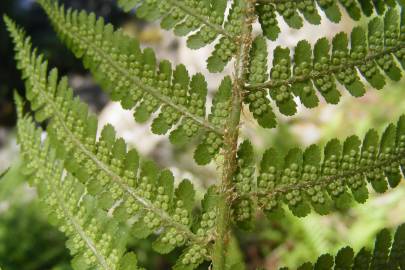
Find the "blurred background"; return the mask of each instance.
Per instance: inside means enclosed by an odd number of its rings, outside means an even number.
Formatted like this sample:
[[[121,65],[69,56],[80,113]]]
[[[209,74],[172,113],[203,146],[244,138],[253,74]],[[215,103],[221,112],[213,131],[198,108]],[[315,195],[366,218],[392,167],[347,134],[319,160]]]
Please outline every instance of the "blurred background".
[[[28,270],[69,269],[70,254],[64,245],[65,237],[48,224],[38,205],[35,190],[28,186],[20,171],[20,163],[15,137],[15,113],[12,97],[14,89],[24,95],[24,88],[13,59],[13,48],[2,20],[0,26],[0,173],[2,177],[0,181],[0,266],[5,270]],[[305,261],[314,259],[320,254],[326,252],[335,253],[341,246],[352,245],[356,250],[363,246],[372,246],[375,233],[383,227],[393,228],[405,221],[405,186],[402,182],[400,187],[383,195],[372,194],[366,204],[356,206],[346,212],[338,212],[328,216],[311,215],[301,219],[287,215],[285,219],[271,222],[259,217],[255,231],[249,232],[235,231],[236,241],[232,241],[231,254],[247,262],[248,269],[277,269],[281,266],[295,267]],[[201,167],[195,166],[190,157],[195,146],[172,147],[165,136],[157,136],[150,133],[148,125],[139,125],[134,122],[130,111],[122,110],[119,104],[109,102],[108,97],[102,92],[82,66],[56,37],[49,24],[45,15],[32,0],[1,0],[0,5],[0,14],[7,14],[23,27],[33,39],[33,43],[46,55],[52,67],[57,66],[61,73],[68,75],[76,94],[89,104],[93,112],[99,115],[101,125],[110,122],[116,127],[118,134],[139,150],[143,155],[154,159],[163,167],[172,168],[178,179],[188,178],[195,182],[200,194],[215,181],[215,166]],[[284,150],[297,146],[305,147],[313,143],[325,143],[334,136],[342,139],[351,134],[362,136],[371,126],[381,131],[389,121],[396,121],[405,110],[405,91],[403,82],[391,84],[381,91],[370,89],[363,98],[353,99],[344,90],[342,100],[338,106],[324,104],[311,111],[301,108],[294,117],[286,118],[279,114],[279,129],[267,130],[259,128],[246,110],[243,115],[244,124],[243,135],[253,141],[259,156],[270,145]],[[169,32],[160,30],[158,24],[139,21],[131,14],[126,14],[120,11],[113,0],[63,0],[67,6],[93,11],[115,25],[122,27],[129,35],[136,36],[145,46],[154,47],[160,59],[167,58],[176,63],[184,63],[192,73],[202,71],[207,77],[212,95],[222,76],[209,74],[204,65],[211,48],[202,49],[197,52],[186,48],[184,39],[178,39]],[[281,19],[280,23],[284,32],[277,41],[269,44],[272,49],[278,44],[291,47],[299,40],[305,38],[313,42],[321,36],[331,36],[340,31],[350,31],[354,23],[350,19],[345,18],[338,26],[324,19],[320,28],[308,25],[298,31],[289,29]],[[141,241],[133,239],[129,247],[137,253],[141,265],[149,269],[169,269],[179,254],[175,252],[163,257],[153,252],[149,241]],[[203,265],[200,269],[207,269],[208,265]]]

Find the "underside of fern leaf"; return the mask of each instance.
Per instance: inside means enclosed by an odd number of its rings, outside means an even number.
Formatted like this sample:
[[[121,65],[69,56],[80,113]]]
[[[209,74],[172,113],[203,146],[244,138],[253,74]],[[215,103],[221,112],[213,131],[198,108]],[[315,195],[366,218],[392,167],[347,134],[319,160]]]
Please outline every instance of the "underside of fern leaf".
[[[246,202],[242,205],[238,203],[234,206],[238,221],[249,220],[254,214],[254,208],[253,201],[258,201],[258,205],[270,217],[280,216],[284,210],[283,205],[287,205],[294,215],[301,217],[308,215],[312,208],[321,215],[329,213],[333,209],[345,209],[351,206],[353,202],[352,198],[359,203],[364,203],[368,197],[368,182],[376,192],[382,193],[387,191],[388,187],[394,188],[399,184],[404,173],[405,159],[405,116],[401,116],[396,126],[392,124],[388,126],[380,138],[376,130],[370,130],[362,141],[356,136],[348,137],[342,145],[336,138],[328,142],[324,148],[322,159],[321,148],[317,145],[312,145],[304,151],[297,148],[291,149],[287,154],[283,154],[273,148],[267,150],[263,156],[256,182],[254,179],[254,174],[249,167],[241,167],[241,175],[236,175],[237,184],[236,184],[239,200]],[[242,150],[252,147],[244,144],[240,145],[240,159],[244,161],[252,159],[252,150]]]
[[[70,9],[66,11],[63,6],[58,6],[55,1],[47,0],[40,0],[39,2],[47,13],[60,37],[74,53],[77,57],[82,58],[85,66],[93,73],[95,77],[110,94],[113,100],[120,101],[123,107],[127,109],[135,108],[134,118],[139,122],[145,122],[153,117],[152,132],[156,134],[166,134],[171,130],[170,139],[174,144],[184,143],[201,133],[215,140],[217,146],[211,154],[215,155],[222,144],[223,127],[222,123],[227,113],[228,106],[218,107],[214,101],[211,114],[206,118],[206,107],[207,85],[204,77],[200,74],[190,77],[184,65],[180,65],[173,69],[170,63],[164,60],[157,63],[154,52],[149,48],[141,50],[138,42],[134,39],[130,38],[120,31],[115,31],[112,25],[104,23],[102,18],[96,18],[94,14],[88,14],[83,11],[79,13]],[[225,78],[223,84],[229,79]],[[158,115],[152,116],[159,111]]]
[[[79,270],[93,269],[114,270],[136,269],[136,256],[130,253],[124,256],[127,238],[127,230],[117,222],[110,217],[99,206],[96,199],[88,194],[84,186],[73,175],[64,173],[64,163],[56,159],[55,151],[51,148],[48,140],[41,142],[42,130],[36,129],[34,124],[30,118],[21,117],[18,123],[18,138],[26,164],[25,172],[30,176],[31,184],[38,189],[39,196],[48,212],[49,220],[63,232],[69,238],[67,245],[74,257],[72,263],[73,268]]]
[[[196,192],[191,181],[184,179],[176,185],[172,171],[160,169],[154,162],[142,158],[121,139],[110,124],[99,130],[97,118],[89,112],[87,105],[75,97],[66,77],[60,78],[57,69],[49,70],[47,60],[32,47],[30,38],[8,17],[3,18],[15,45],[17,67],[22,73],[33,118],[24,113],[22,99],[16,95],[18,122],[18,140],[31,184],[37,187],[50,219],[69,238],[67,245],[74,257],[72,264],[75,269],[91,269],[126,270],[138,269],[136,256],[125,251],[131,238],[153,238],[152,248],[163,255],[179,249],[181,253],[173,270],[193,270],[205,261],[211,261],[215,270],[245,269],[241,259],[228,258],[230,241],[234,241],[231,224],[246,230],[254,228],[257,209],[262,211],[270,218],[280,218],[287,208],[296,216],[304,217],[314,210],[321,215],[351,207],[354,201],[364,203],[368,198],[370,188],[380,194],[399,185],[405,173],[405,116],[387,127],[381,136],[372,128],[361,141],[357,136],[348,137],[343,143],[333,138],[323,148],[313,144],[305,150],[294,148],[284,154],[272,147],[265,152],[257,169],[253,143],[248,140],[241,142],[240,127],[244,103],[261,126],[271,128],[276,127],[276,116],[272,107],[274,102],[282,114],[290,116],[297,112],[296,98],[307,108],[318,107],[320,95],[327,103],[336,104],[340,101],[339,83],[355,98],[366,94],[365,80],[375,89],[382,89],[388,80],[399,81],[405,68],[405,2],[401,0],[305,0],[301,1],[291,0],[117,0],[125,10],[134,10],[139,17],[150,20],[160,20],[163,28],[173,29],[178,36],[187,36],[188,47],[195,49],[217,42],[208,62],[209,72],[221,72],[232,59],[235,67],[232,76],[225,76],[213,97],[212,106],[207,105],[207,82],[201,73],[191,76],[184,65],[173,66],[168,60],[158,61],[152,48],[141,49],[139,42],[92,13],[67,9],[55,0],[38,0],[62,40],[84,64],[108,93],[126,109],[134,111],[134,118],[141,123],[151,121],[152,133],[169,135],[172,144],[184,144],[193,139],[199,142],[193,157],[200,166],[215,159],[220,182],[208,188],[199,207],[195,201]],[[364,249],[355,256],[352,248],[343,248],[336,256],[322,255],[315,264],[306,263],[298,269],[331,269],[404,270],[404,225],[398,228],[393,245],[387,230],[378,235],[373,255]],[[349,35],[341,32],[330,40],[321,37],[313,46],[305,40],[299,41],[292,56],[289,48],[271,47],[274,62],[268,67],[268,39],[275,40],[280,31],[276,21],[279,14],[291,28],[302,28],[304,20],[314,24],[320,24],[320,10],[333,22],[339,22],[343,9],[355,21],[367,15],[367,29],[357,25]],[[254,24],[257,20],[264,32],[254,36]],[[47,124],[47,136],[37,124]]]
[[[318,25],[321,23],[321,17],[318,10],[322,10],[328,20],[332,22],[337,23],[341,20],[342,16],[341,10],[344,9],[353,20],[357,21],[361,18],[362,14],[368,17],[374,14],[382,15],[387,8],[395,7],[398,4],[404,7],[405,3],[403,0],[390,0],[386,1],[376,0],[359,0],[355,1],[339,0],[324,1],[322,0],[304,0],[300,1],[290,0],[258,0],[256,8],[257,12],[264,36],[271,40],[276,40],[280,32],[280,28],[275,14],[282,16],[287,25],[295,29],[299,29],[303,27],[303,21],[305,20],[311,24]]]
[[[220,72],[237,51],[234,42],[240,37],[241,23],[238,19],[240,12],[240,1],[235,1],[227,17],[224,16],[227,5],[227,0],[205,0],[201,1],[193,0],[148,0],[144,1],[136,0],[118,0],[119,5],[126,11],[135,10],[138,17],[147,20],[154,20],[161,19],[161,25],[163,29],[172,29],[177,36],[188,36],[187,44],[189,48],[197,49],[218,40],[214,51],[208,61],[208,69],[212,72]],[[328,1],[318,0],[305,0],[301,1],[291,0],[257,0],[255,5],[256,11],[264,36],[271,40],[276,40],[280,32],[277,17],[278,13],[291,28],[300,29],[303,25],[303,20],[316,25],[321,24],[321,17],[318,11],[318,6],[330,21],[337,23],[343,18],[340,10],[344,9],[352,19],[358,21],[363,14],[368,17],[374,14],[382,15],[386,9],[405,4],[404,0],[374,1],[357,1],[335,0]]]
[[[203,212],[199,222],[194,223],[191,214],[194,204],[194,189],[189,180],[183,180],[175,190],[174,185],[174,178],[170,171],[160,171],[154,163],[149,161],[140,161],[138,154],[134,149],[128,151],[124,139],[116,138],[113,126],[108,125],[104,127],[98,140],[96,139],[97,131],[97,121],[95,117],[89,114],[87,106],[72,95],[72,90],[68,87],[66,78],[58,79],[58,74],[55,69],[47,73],[47,62],[31,48],[30,39],[25,37],[24,33],[11,20],[6,19],[7,26],[14,40],[16,48],[16,59],[26,81],[27,97],[38,121],[50,120],[48,128],[49,141],[58,158],[63,161],[64,168],[84,185],[86,189],[98,202],[100,208],[112,214],[115,220],[123,221],[135,219],[130,225],[130,234],[136,237],[146,237],[155,232],[160,235],[153,245],[154,249],[161,253],[167,253],[177,247],[187,247],[177,265],[178,269],[192,269],[200,264],[204,260],[209,259],[210,236],[214,224],[215,214],[212,210],[213,204],[204,203]]]
[[[279,46],[274,49],[273,65],[269,73],[267,69],[267,46],[264,37],[257,37],[253,43],[251,58],[250,73],[246,87],[246,97],[245,101],[249,106],[250,110],[261,125],[265,127],[273,127],[272,122],[274,118],[269,98],[274,101],[282,114],[287,115],[294,115],[297,111],[297,104],[293,97],[298,97],[303,105],[308,108],[317,107],[319,100],[315,88],[327,103],[335,104],[339,102],[341,96],[336,83],[336,79],[353,97],[360,97],[365,94],[366,88],[359,74],[374,88],[381,89],[386,85],[387,78],[398,82],[402,76],[401,72],[405,69],[405,12],[399,13],[395,6],[386,10],[384,18],[376,17],[369,21],[367,31],[361,27],[354,28],[349,38],[347,34],[342,32],[333,37],[332,44],[325,38],[319,39],[313,47],[305,40],[300,41],[295,48],[293,57],[291,58],[289,49]]]
[[[339,250],[336,256],[325,254],[319,257],[317,261],[313,264],[308,262],[297,268],[297,270],[330,270],[334,269],[355,270],[401,270],[405,269],[405,224],[403,224],[397,228],[393,240],[389,230],[385,229],[379,232],[375,241],[374,250],[371,252],[365,248],[361,249],[356,255],[351,247],[345,247]],[[279,270],[288,270],[288,268],[282,268]]]
[[[171,0],[167,1],[155,0],[139,1],[125,0],[121,0],[117,2],[126,10],[136,9],[136,13],[141,19],[154,20],[161,19],[161,27],[164,29],[174,29],[175,34],[181,36],[188,36],[187,43],[188,47],[192,49],[198,49],[207,45],[219,39],[211,56],[208,58],[207,65],[208,70],[212,72],[221,72],[237,51],[237,43],[242,27],[242,22],[240,19],[242,5],[242,1],[234,1],[225,21],[225,13],[227,9],[228,0],[204,0],[200,1],[196,0]]]

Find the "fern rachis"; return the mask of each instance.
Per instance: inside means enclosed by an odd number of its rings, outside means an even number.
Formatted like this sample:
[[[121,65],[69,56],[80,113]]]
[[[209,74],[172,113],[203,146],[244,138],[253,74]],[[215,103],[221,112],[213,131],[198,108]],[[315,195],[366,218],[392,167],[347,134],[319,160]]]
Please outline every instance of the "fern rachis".
[[[265,152],[257,170],[254,147],[249,140],[240,141],[241,112],[245,103],[260,126],[273,129],[277,124],[273,103],[282,114],[289,116],[297,113],[295,96],[308,108],[318,107],[320,95],[327,103],[338,104],[341,95],[336,85],[341,84],[354,97],[364,96],[366,88],[363,81],[378,89],[384,88],[387,79],[399,82],[405,65],[405,11],[403,0],[392,1],[250,0],[203,0],[161,1],[118,0],[119,5],[128,11],[134,8],[141,19],[160,20],[162,28],[173,29],[176,35],[187,36],[189,48],[196,49],[216,41],[212,54],[207,60],[207,69],[212,72],[221,72],[233,58],[234,70],[231,77],[225,75],[213,99],[210,113],[206,109],[207,83],[200,73],[190,76],[184,64],[173,67],[167,59],[158,62],[152,49],[141,49],[139,43],[94,14],[66,9],[53,0],[38,0],[61,39],[83,62],[106,91],[126,109],[134,109],[134,119],[142,123],[152,118],[151,131],[161,135],[167,134],[174,145],[195,139],[199,141],[194,154],[195,161],[202,165],[221,159],[218,183],[207,190],[199,208],[194,204],[195,191],[190,181],[184,180],[175,188],[173,174],[168,170],[160,170],[154,162],[140,158],[135,149],[129,149],[123,139],[117,138],[113,126],[106,125],[97,139],[97,120],[73,93],[65,78],[60,79],[56,69],[49,70],[43,56],[33,49],[30,38],[7,16],[5,21],[15,45],[17,65],[26,81],[26,97],[37,122],[48,122],[47,139],[41,142],[42,129],[36,127],[33,119],[23,113],[23,101],[17,96],[19,141],[31,183],[39,189],[39,196],[47,206],[50,218],[56,217],[55,225],[69,237],[68,245],[74,257],[72,264],[75,269],[138,269],[136,255],[125,251],[130,238],[156,236],[152,246],[159,253],[166,254],[179,247],[183,252],[172,269],[196,269],[203,261],[211,261],[215,270],[246,269],[242,261],[230,261],[227,254],[233,226],[248,230],[254,227],[256,211],[260,210],[270,219],[281,218],[286,210],[299,217],[304,217],[312,211],[325,215],[336,209],[348,209],[354,200],[362,204],[367,200],[370,186],[379,193],[398,186],[404,173],[405,159],[405,115],[395,124],[390,124],[380,137],[377,131],[371,129],[362,141],[354,134],[343,142],[333,138],[323,147],[313,145],[304,150],[295,147],[285,154],[272,147]],[[405,269],[404,226],[399,226],[392,243],[388,230],[378,234],[373,255],[364,249],[356,254],[350,247],[341,249],[336,256],[322,255],[314,265],[306,263],[300,269]],[[331,41],[322,37],[313,45],[304,40],[299,41],[292,56],[289,48],[275,47],[272,65],[268,67],[268,47],[265,39],[276,39],[280,31],[276,21],[279,14],[291,28],[301,28],[304,20],[316,25],[320,23],[319,10],[331,21],[339,22],[342,8],[356,21],[363,15],[371,17],[366,28],[357,25],[349,34],[339,33]],[[252,26],[257,20],[264,32],[254,36]],[[68,204],[59,198],[69,198]]]

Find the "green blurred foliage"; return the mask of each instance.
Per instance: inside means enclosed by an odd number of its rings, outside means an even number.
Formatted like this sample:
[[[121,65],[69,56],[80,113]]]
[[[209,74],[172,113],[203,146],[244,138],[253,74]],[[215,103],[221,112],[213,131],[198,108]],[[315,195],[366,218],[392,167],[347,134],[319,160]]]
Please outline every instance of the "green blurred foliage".
[[[39,204],[35,199],[35,191],[28,188],[24,177],[21,173],[21,166],[16,164],[1,178],[0,183],[0,266],[7,270],[69,270],[70,256],[64,244],[66,240],[62,234],[48,224]]]

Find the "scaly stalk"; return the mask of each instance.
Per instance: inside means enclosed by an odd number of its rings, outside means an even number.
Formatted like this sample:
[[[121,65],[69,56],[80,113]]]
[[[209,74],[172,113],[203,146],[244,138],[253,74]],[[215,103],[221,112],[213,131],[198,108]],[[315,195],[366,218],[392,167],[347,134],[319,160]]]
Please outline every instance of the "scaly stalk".
[[[245,83],[246,71],[249,58],[249,53],[252,43],[252,25],[254,18],[254,6],[255,0],[241,0],[242,4],[242,30],[238,41],[239,46],[235,62],[231,111],[224,135],[224,163],[221,184],[219,188],[220,197],[218,203],[216,226],[216,239],[213,251],[213,270],[225,270],[225,261],[228,243],[230,238],[229,230],[231,219],[231,209],[233,189],[233,185],[232,180],[237,167],[237,146],[239,134],[239,128],[242,105],[242,94]]]

